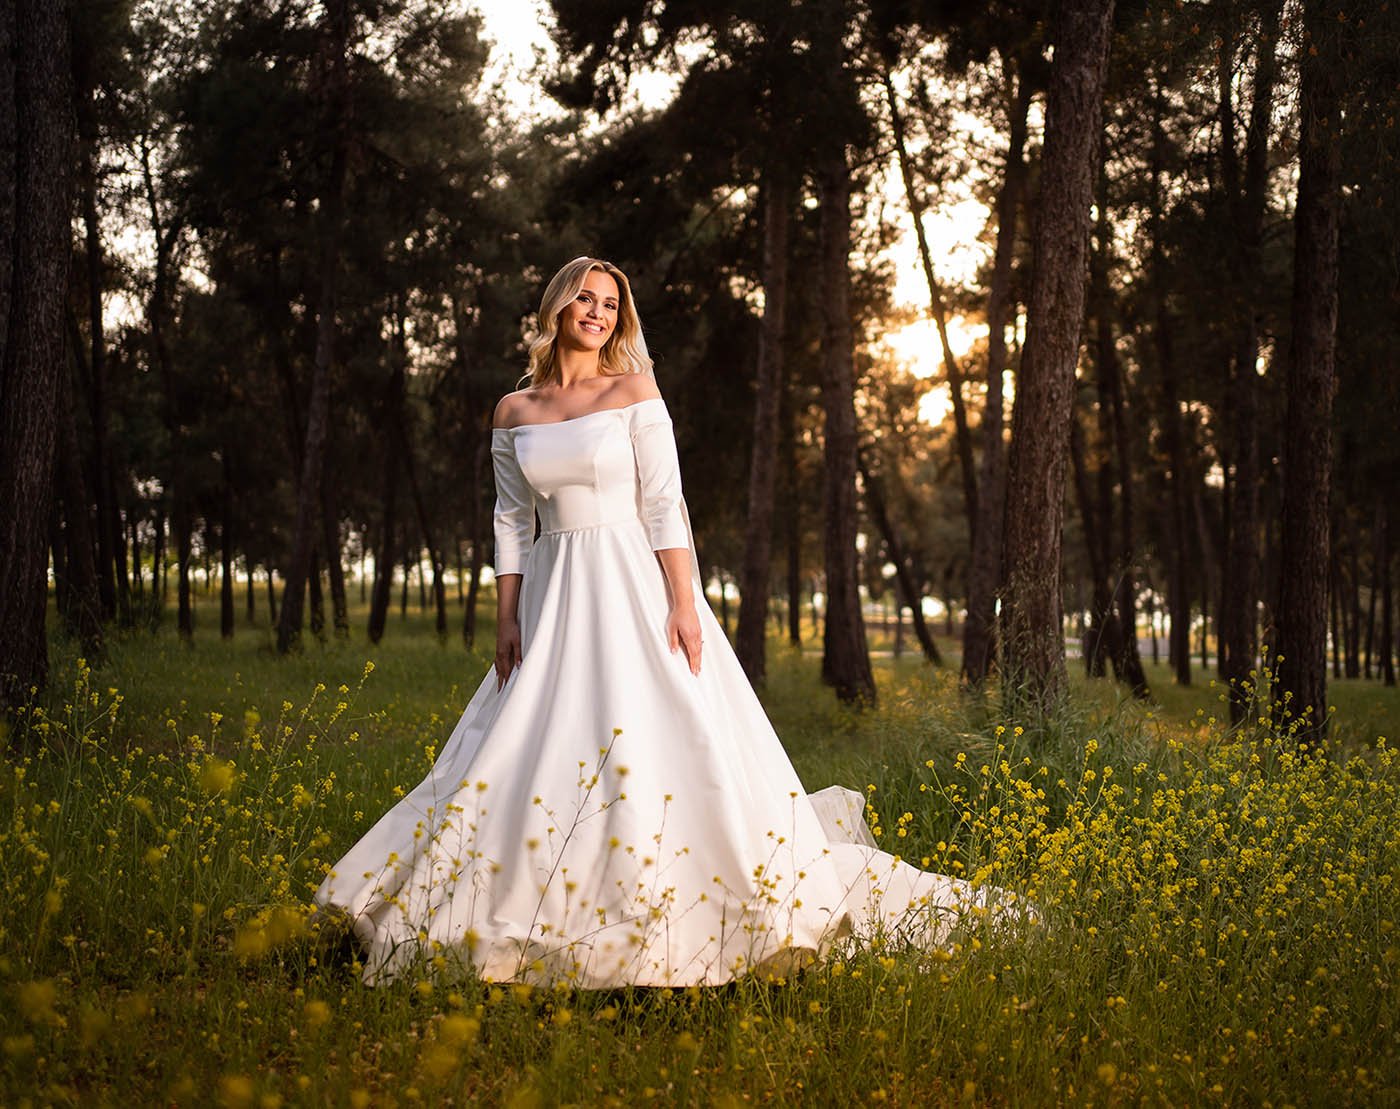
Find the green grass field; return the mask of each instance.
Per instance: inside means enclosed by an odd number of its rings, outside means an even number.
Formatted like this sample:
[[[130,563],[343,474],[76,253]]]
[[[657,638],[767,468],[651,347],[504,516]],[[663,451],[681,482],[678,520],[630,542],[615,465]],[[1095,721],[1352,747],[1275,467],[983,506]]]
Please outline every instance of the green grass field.
[[[879,661],[880,707],[860,714],[841,708],[817,680],[815,660],[775,643],[765,703],[808,789],[836,782],[867,792],[869,818],[884,847],[933,868],[1020,890],[1042,907],[1043,924],[1028,930],[970,929],[945,951],[845,950],[787,982],[745,981],[717,990],[580,993],[438,981],[422,975],[374,989],[360,985],[348,950],[306,923],[307,901],[325,869],[422,772],[488,666],[489,618],[477,653],[438,641],[415,609],[371,649],[358,613],[353,634],[278,660],[267,628],[241,625],[230,643],[203,625],[191,647],[167,630],[118,638],[101,668],[89,670],[56,640],[54,683],[35,711],[13,724],[0,781],[0,1104],[358,1105],[1121,1104],[1400,1104],[1396,907],[1400,859],[1400,770],[1386,741],[1400,723],[1400,697],[1376,683],[1335,683],[1335,749],[1329,758],[1299,757],[1286,722],[1266,719],[1233,736],[1210,718],[1226,713],[1208,679],[1178,690],[1162,667],[1148,671],[1157,702],[1138,705],[1108,683],[1075,678],[1074,707],[1035,738],[1003,725],[994,700],[971,700],[912,656]]]

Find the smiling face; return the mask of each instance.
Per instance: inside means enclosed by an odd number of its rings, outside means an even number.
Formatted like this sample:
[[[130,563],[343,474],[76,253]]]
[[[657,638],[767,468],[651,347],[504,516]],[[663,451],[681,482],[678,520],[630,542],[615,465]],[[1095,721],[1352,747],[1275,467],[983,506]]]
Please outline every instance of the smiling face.
[[[620,297],[618,284],[610,274],[590,269],[576,298],[564,307],[559,316],[558,342],[574,349],[592,351],[601,350],[617,327]]]

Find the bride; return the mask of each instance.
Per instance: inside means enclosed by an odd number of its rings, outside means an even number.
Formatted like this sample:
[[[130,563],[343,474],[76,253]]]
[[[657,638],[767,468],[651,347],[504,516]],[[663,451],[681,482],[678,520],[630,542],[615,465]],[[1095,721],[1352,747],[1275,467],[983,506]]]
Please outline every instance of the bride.
[[[716,985],[753,971],[779,975],[820,956],[842,937],[892,937],[927,948],[942,944],[961,914],[985,907],[988,892],[945,876],[923,872],[876,848],[865,825],[861,795],[834,787],[808,797],[703,596],[681,484],[671,420],[656,387],[627,277],[611,263],[582,256],[564,266],[546,287],[530,356],[529,385],[501,400],[493,422],[498,639],[494,665],[470,701],[428,776],[374,825],[328,874],[315,897],[320,906],[346,911],[366,952],[365,981],[386,981],[420,960],[441,971],[453,963],[487,981],[567,982],[579,987]]]

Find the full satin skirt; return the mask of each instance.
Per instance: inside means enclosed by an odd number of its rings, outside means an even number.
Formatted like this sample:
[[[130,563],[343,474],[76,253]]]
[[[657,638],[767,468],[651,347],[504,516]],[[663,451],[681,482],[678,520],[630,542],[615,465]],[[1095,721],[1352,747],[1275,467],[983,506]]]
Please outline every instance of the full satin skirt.
[[[822,955],[841,938],[883,935],[927,949],[941,945],[960,916],[985,905],[987,894],[960,880],[920,870],[875,847],[864,822],[861,795],[834,787],[808,797],[708,605],[698,604],[705,647],[698,677],[666,642],[667,589],[640,521],[541,534],[530,554],[520,598],[523,661],[498,692],[495,671],[486,674],[429,773],[339,861],[316,894],[319,904],[346,912],[365,951],[365,981],[392,979],[418,960],[461,965],[487,981],[566,982],[585,988],[716,985],[752,971],[780,974]]]

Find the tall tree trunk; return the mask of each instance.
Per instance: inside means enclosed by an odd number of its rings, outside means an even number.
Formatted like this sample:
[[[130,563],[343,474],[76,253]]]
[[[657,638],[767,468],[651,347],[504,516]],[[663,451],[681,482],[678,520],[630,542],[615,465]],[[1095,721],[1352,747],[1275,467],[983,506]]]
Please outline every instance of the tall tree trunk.
[[[987,307],[988,333],[987,390],[980,432],[982,452],[978,485],[978,510],[972,533],[968,586],[967,616],[964,626],[962,679],[975,688],[984,681],[993,660],[996,596],[1000,583],[1006,476],[1006,454],[1003,439],[1003,374],[1007,366],[1005,331],[1011,316],[1011,283],[1019,209],[1027,171],[1024,158],[1032,84],[1007,63],[1006,78],[1010,115],[1007,160],[997,201],[997,235]]]
[[[489,433],[478,435],[473,464],[473,480],[470,521],[470,577],[463,620],[463,639],[468,650],[474,647],[476,632],[476,614],[478,603],[481,573],[487,544],[484,494],[487,470],[490,464],[490,442]]]
[[[327,563],[327,577],[331,598],[334,633],[337,638],[345,638],[349,634],[348,605],[338,523],[336,488],[334,478],[324,481],[321,520],[321,546]]]
[[[251,626],[256,623],[256,599],[254,563],[251,557],[245,555],[244,560],[246,575],[245,622]]]
[[[860,604],[857,564],[856,454],[858,445],[854,397],[853,339],[849,296],[850,174],[843,145],[829,142],[819,171],[821,280],[824,333],[821,361],[823,406],[825,414],[824,481],[824,544],[827,601],[823,643],[822,676],[842,701],[874,703],[876,694]]]
[[[100,138],[96,118],[95,93],[90,73],[83,72],[75,100],[77,131],[81,151],[78,186],[84,231],[88,332],[88,389],[92,436],[90,476],[96,509],[97,560],[95,565],[103,619],[111,619],[118,614],[118,581],[115,573],[116,517],[111,497],[110,450],[108,439],[107,366],[102,297],[104,277],[104,264],[97,199],[97,180]],[[123,611],[129,610],[129,596],[120,604]]]
[[[764,681],[766,666],[765,636],[771,577],[775,478],[780,404],[783,385],[783,360],[788,264],[788,229],[793,192],[786,170],[773,160],[765,171],[763,203],[764,238],[763,245],[764,311],[759,338],[757,377],[754,405],[754,432],[749,474],[748,505],[740,586],[740,603],[735,651],[751,683],[757,686]]]
[[[56,434],[57,389],[65,368],[63,327],[70,245],[73,133],[68,4],[60,0],[17,0],[0,9],[0,630],[0,703],[21,704],[32,686],[45,686],[49,672],[45,632],[47,531],[53,506],[52,475]]]
[[[1388,501],[1383,494],[1377,498],[1376,521],[1377,538],[1376,542],[1381,598],[1380,630],[1379,637],[1380,675],[1386,687],[1394,687],[1396,683],[1396,671],[1394,659],[1394,619],[1392,589],[1392,551]]]
[[[297,645],[301,631],[306,585],[314,559],[317,531],[322,517],[322,482],[329,422],[329,408],[337,332],[336,309],[342,215],[347,167],[350,96],[348,69],[350,14],[348,0],[327,0],[324,31],[326,38],[326,129],[332,145],[331,164],[321,201],[320,268],[316,348],[300,478],[292,554],[285,578],[283,605],[277,633],[278,653],[287,653]]]
[[[1341,600],[1340,560],[1335,547],[1329,554],[1328,599],[1330,607],[1330,637],[1332,676],[1338,680],[1342,675],[1342,661],[1344,634]]]
[[[118,498],[115,477],[109,460],[109,466],[107,474],[107,502],[110,519],[109,532],[113,537],[113,554],[116,579],[117,612],[119,621],[123,627],[131,627],[134,622],[132,599],[133,584],[128,574],[128,557],[126,543],[126,528]],[[131,556],[131,567],[139,582],[139,549],[133,524],[132,534],[133,546]]]
[[[58,389],[55,482],[64,517],[65,559],[68,582],[67,594],[60,608],[69,631],[77,637],[88,660],[96,663],[104,654],[103,611],[89,522],[89,498],[80,461],[82,454],[76,426],[71,375],[61,374]]]
[[[1012,706],[1045,715],[1059,708],[1066,686],[1060,574],[1065,471],[1075,371],[1084,306],[1094,172],[1097,162],[1102,94],[1111,28],[1112,0],[1064,0],[1056,17],[1042,159],[1040,202],[1026,341],[1015,399],[1003,549],[1006,583],[1001,642],[1005,695]]]
[[[922,608],[922,595],[915,581],[908,557],[888,510],[881,477],[871,473],[862,456],[858,456],[859,471],[865,491],[865,498],[895,570],[898,604],[910,606],[916,636],[926,659],[935,666],[943,666],[942,656],[928,627]]]
[[[1380,589],[1381,561],[1380,535],[1381,527],[1381,513],[1378,508],[1373,516],[1372,539],[1372,560],[1370,582],[1368,593],[1363,675],[1369,681],[1373,676],[1373,662],[1375,658],[1377,612]]]
[[[233,569],[234,548],[233,539],[233,483],[227,448],[223,453],[223,487],[221,499],[220,542],[220,633],[222,639],[232,639],[236,623],[235,614]]]
[[[1150,238],[1149,279],[1153,309],[1153,342],[1161,388],[1162,409],[1159,417],[1168,460],[1169,548],[1167,555],[1167,600],[1171,624],[1168,655],[1178,684],[1185,686],[1191,684],[1190,599],[1187,582],[1187,478],[1178,371],[1173,339],[1175,328],[1169,306],[1163,224],[1165,199],[1162,180],[1166,170],[1166,138],[1162,121],[1162,92],[1159,77],[1152,77],[1151,144],[1149,175],[1148,233]]]
[[[963,389],[963,374],[950,345],[943,294],[934,272],[931,254],[923,224],[924,205],[916,184],[905,140],[904,122],[890,72],[891,58],[887,55],[881,74],[902,181],[913,222],[921,265],[929,293],[930,307],[940,341],[944,368],[954,417],[955,433],[969,534],[975,534],[978,516],[978,481]]]
[[[1082,653],[1087,677],[1104,677],[1107,662],[1113,664],[1116,673],[1119,652],[1117,620],[1113,610],[1113,593],[1109,578],[1109,563],[1105,555],[1105,537],[1113,522],[1096,510],[1090,486],[1082,430],[1077,416],[1072,415],[1070,423],[1070,455],[1077,501],[1079,505],[1091,577],[1091,605],[1089,625],[1082,638]],[[1110,472],[1109,460],[1101,456],[1097,470],[1100,478]]]
[[[1305,46],[1301,58],[1299,177],[1295,216],[1295,244],[1292,313],[1293,346],[1288,368],[1283,463],[1284,487],[1278,639],[1277,692],[1280,697],[1292,693],[1292,713],[1312,712],[1312,733],[1319,738],[1326,734],[1326,572],[1328,560],[1332,406],[1335,377],[1335,330],[1337,313],[1341,98],[1342,67],[1327,40],[1338,33],[1327,0],[1304,0],[1304,27],[1313,49]]]
[[[1274,0],[1264,8],[1257,47],[1250,117],[1246,135],[1244,178],[1241,184],[1236,163],[1232,95],[1234,42],[1222,44],[1220,88],[1221,146],[1225,184],[1234,214],[1235,236],[1231,243],[1234,287],[1239,291],[1235,315],[1235,347],[1226,384],[1227,442],[1234,466],[1226,465],[1226,507],[1227,529],[1219,622],[1221,674],[1228,686],[1232,724],[1243,722],[1255,691],[1260,571],[1259,540],[1259,491],[1258,378],[1257,371],[1263,223],[1266,209],[1268,177],[1268,139],[1271,127],[1276,66],[1276,41],[1281,2]]]
[[[193,517],[189,505],[178,499],[173,508],[173,520],[177,549],[178,578],[177,583],[177,628],[181,639],[187,642],[193,638],[193,605],[190,570],[192,551]]]
[[[800,648],[802,640],[801,623],[802,568],[801,561],[800,493],[797,472],[795,414],[790,391],[785,389],[782,400],[782,415],[781,454],[783,467],[784,501],[783,523],[786,558],[788,639],[791,646]]]
[[[159,624],[165,601],[163,569],[167,555],[166,516],[164,501],[157,501],[153,529],[151,591],[151,596],[148,604],[147,619],[149,626],[153,629]]]
[[[1101,158],[1096,188],[1097,205],[1096,246],[1091,264],[1091,284],[1095,305],[1095,367],[1099,406],[1099,427],[1101,438],[1111,440],[1114,474],[1119,491],[1117,559],[1112,563],[1113,594],[1117,628],[1117,652],[1114,667],[1117,678],[1140,699],[1150,696],[1137,640],[1137,563],[1135,496],[1132,444],[1121,362],[1118,355],[1108,270],[1113,230],[1108,217],[1108,177]],[[1159,659],[1154,625],[1153,660]]]

